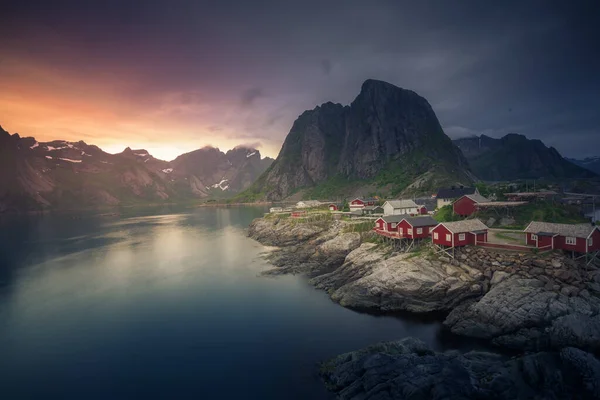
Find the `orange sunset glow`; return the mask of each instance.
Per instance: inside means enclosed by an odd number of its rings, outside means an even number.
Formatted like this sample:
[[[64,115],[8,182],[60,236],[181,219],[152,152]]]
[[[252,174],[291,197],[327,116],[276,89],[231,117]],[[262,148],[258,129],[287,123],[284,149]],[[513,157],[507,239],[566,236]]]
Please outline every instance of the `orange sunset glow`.
[[[281,142],[246,135],[241,141],[235,125],[227,122],[231,115],[226,111],[236,107],[236,104],[229,104],[224,100],[217,100],[209,106],[200,100],[198,93],[180,92],[158,93],[137,104],[126,95],[138,85],[134,75],[93,75],[93,79],[75,76],[63,71],[45,69],[36,65],[34,60],[7,59],[0,66],[0,105],[2,126],[10,132],[17,132],[24,136],[33,136],[40,141],[62,140],[75,141],[83,140],[90,144],[94,144],[111,153],[121,152],[125,147],[145,148],[158,158],[170,160],[181,154],[207,145],[211,145],[226,150],[242,143],[259,143],[264,155],[276,156]],[[213,108],[220,108],[225,111],[219,116],[210,115]],[[193,97],[193,102],[183,100],[184,96]],[[214,128],[221,122],[223,127]],[[206,102],[212,101],[206,96]]]

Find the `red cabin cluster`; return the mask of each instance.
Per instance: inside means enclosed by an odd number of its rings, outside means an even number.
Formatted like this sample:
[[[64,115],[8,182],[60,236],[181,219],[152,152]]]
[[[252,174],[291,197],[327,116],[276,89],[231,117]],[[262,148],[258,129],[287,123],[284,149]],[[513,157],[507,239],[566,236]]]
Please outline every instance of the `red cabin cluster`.
[[[438,224],[432,217],[406,217],[402,215],[389,215],[377,219],[375,223],[376,225],[375,230],[395,234],[393,235],[399,238],[418,239],[429,237],[430,233],[430,229]]]

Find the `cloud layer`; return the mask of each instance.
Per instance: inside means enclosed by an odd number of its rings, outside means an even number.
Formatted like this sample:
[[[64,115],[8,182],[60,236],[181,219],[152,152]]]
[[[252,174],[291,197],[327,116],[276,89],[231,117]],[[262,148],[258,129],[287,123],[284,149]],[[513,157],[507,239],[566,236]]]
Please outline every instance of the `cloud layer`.
[[[328,100],[348,104],[357,94],[364,79],[381,79],[418,92],[430,101],[447,133],[453,137],[484,133],[497,137],[513,131],[541,139],[567,156],[594,155],[600,148],[599,78],[600,54],[595,38],[600,36],[594,17],[597,6],[591,2],[493,2],[386,1],[370,2],[347,0],[288,2],[263,1],[177,2],[80,1],[13,3],[0,17],[0,123],[8,130],[45,139],[82,139],[116,152],[126,146],[145,147],[166,159],[209,143],[225,150],[241,143],[260,143],[262,152],[275,157],[294,119],[302,112]]]

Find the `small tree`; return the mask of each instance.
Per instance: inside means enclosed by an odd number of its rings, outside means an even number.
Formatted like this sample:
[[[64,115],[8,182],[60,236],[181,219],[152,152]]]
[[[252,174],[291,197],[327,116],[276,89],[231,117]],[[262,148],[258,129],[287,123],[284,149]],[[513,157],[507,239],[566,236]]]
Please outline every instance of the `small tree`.
[[[343,204],[342,211],[347,212],[349,212],[350,211],[349,204],[347,200],[344,200]]]

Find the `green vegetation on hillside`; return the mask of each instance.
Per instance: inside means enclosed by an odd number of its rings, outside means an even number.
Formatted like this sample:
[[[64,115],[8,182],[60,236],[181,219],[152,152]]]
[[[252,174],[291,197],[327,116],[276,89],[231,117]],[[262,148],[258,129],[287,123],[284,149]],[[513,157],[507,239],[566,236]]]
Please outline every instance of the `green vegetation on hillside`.
[[[419,194],[428,194],[436,192],[438,187],[456,184],[457,176],[440,161],[434,160],[420,151],[415,151],[411,154],[391,161],[372,178],[366,179],[361,179],[336,175],[312,187],[305,190],[303,198],[308,199],[332,199],[345,197],[363,187],[371,189],[360,195],[366,196],[395,197],[404,194],[408,195]],[[423,182],[415,188],[407,189],[418,177],[423,177]],[[464,183],[469,183],[465,176]]]
[[[227,200],[228,203],[248,203],[266,200],[266,196],[270,189],[270,187],[266,187],[265,184],[266,178],[268,174],[272,167],[271,165],[250,187]]]
[[[360,180],[347,178],[340,175],[336,175],[313,187],[306,189],[304,196],[307,199],[333,199],[346,197],[349,192],[356,188],[366,184],[366,182]]]
[[[437,210],[433,217],[436,221],[441,222],[447,222],[460,220],[461,218],[453,213],[453,210],[452,205],[447,205]]]

